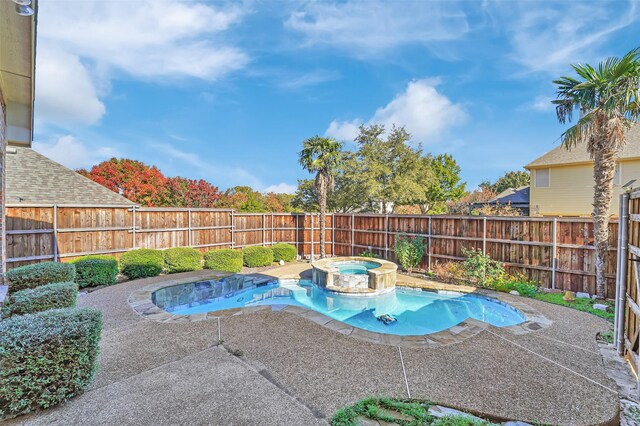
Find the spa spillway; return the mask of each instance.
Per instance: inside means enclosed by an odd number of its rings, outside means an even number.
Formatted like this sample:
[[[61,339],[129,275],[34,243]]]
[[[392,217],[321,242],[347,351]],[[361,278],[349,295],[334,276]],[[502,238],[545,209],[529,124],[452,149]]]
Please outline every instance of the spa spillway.
[[[372,295],[385,293],[393,290],[396,284],[397,264],[385,260],[362,257],[337,257],[318,260],[312,263],[313,283],[328,290],[341,293],[359,295]]]

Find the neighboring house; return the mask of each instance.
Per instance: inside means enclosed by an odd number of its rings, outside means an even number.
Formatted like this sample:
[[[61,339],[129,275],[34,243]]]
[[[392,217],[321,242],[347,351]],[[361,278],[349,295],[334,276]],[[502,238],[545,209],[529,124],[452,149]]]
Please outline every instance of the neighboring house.
[[[32,141],[35,61],[36,19],[35,13],[28,17],[29,13],[34,11],[28,6],[19,5],[12,1],[2,0],[0,4],[0,273],[5,271],[6,257],[5,200],[6,196],[5,161],[7,144],[30,146]],[[33,0],[31,7],[37,11],[37,1]]]
[[[490,205],[509,206],[519,211],[524,216],[529,215],[530,203],[530,186],[523,186],[518,188],[509,188],[488,201],[481,203],[474,203],[470,205],[470,209],[473,210],[486,205]]]
[[[569,150],[561,146],[552,150],[525,166],[531,173],[530,215],[555,216],[590,216],[593,210],[592,206],[594,193],[593,162],[584,145],[579,145]],[[619,196],[623,190],[622,186],[633,180],[637,180],[640,185],[640,124],[630,129],[627,134],[628,143],[622,152],[616,167],[614,182],[613,198],[610,211],[611,215],[618,216]]]
[[[30,148],[18,146],[8,146],[6,157],[6,204],[11,205],[21,204],[94,205],[110,205],[118,206],[135,204],[124,197],[42,155]]]

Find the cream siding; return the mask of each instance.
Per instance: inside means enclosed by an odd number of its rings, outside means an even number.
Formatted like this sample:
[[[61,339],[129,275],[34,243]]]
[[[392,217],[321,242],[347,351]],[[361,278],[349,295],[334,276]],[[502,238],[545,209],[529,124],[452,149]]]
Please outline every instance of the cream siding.
[[[550,173],[549,178],[550,186],[545,188],[539,188],[532,184],[530,191],[530,203],[531,215],[556,216],[590,216],[593,209],[592,205],[594,188],[593,171],[593,163],[586,164],[549,166]],[[638,180],[635,186],[640,185],[640,159],[633,159],[620,161],[621,178],[619,182],[623,185],[634,179]],[[622,189],[621,184],[615,184],[613,198],[610,211],[612,215],[618,216],[618,199]],[[534,173],[536,168],[530,167]]]

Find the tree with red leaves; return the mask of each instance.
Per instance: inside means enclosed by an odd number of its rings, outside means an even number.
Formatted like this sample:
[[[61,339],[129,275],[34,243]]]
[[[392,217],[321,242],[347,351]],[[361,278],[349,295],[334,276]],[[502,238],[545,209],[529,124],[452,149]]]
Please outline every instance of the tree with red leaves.
[[[202,179],[197,180],[180,177],[176,177],[167,179],[167,196],[169,205],[175,207],[207,208],[211,208],[215,207],[216,202],[220,199],[221,195],[217,187]]]

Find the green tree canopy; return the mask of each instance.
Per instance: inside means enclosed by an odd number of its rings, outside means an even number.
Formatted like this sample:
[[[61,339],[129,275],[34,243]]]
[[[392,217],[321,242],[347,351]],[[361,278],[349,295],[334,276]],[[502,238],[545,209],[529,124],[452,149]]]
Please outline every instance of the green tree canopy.
[[[492,183],[487,180],[484,181],[479,185],[488,189],[497,194],[499,194],[510,188],[516,189],[517,188],[530,185],[530,173],[527,171],[509,171]]]
[[[440,213],[446,211],[446,203],[457,201],[466,194],[466,182],[462,182],[460,175],[461,169],[451,154],[440,154],[440,155],[424,157],[425,167],[429,167],[432,171],[434,178],[426,188],[424,199],[420,206],[422,214],[430,212]]]

